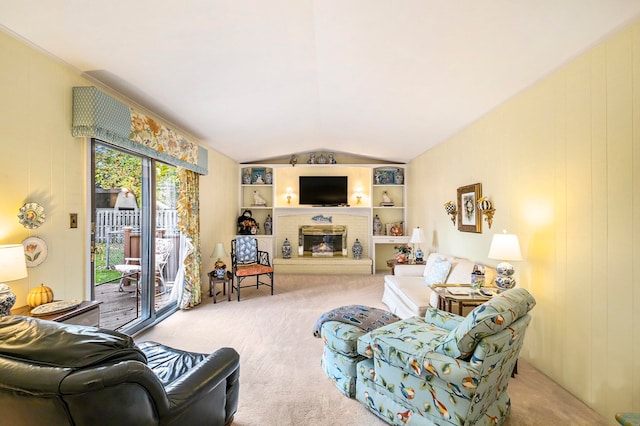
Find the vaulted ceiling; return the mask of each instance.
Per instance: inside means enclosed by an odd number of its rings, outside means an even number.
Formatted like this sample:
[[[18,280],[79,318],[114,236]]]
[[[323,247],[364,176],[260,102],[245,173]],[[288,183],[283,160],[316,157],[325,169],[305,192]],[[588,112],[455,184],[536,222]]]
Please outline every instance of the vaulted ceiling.
[[[184,0],[180,1],[134,0],[87,1],[83,0],[0,0],[0,25],[6,30],[69,64],[93,80],[106,85],[190,133],[206,144],[241,163],[313,151],[332,151],[405,162],[456,133],[488,111],[539,80],[640,16],[639,0],[271,0]]]

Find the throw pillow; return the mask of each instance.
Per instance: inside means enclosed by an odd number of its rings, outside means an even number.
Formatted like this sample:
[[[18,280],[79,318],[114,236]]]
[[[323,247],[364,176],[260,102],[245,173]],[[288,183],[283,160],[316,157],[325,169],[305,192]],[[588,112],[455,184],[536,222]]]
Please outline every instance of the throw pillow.
[[[435,262],[431,265],[427,265],[425,269],[425,281],[428,286],[436,284],[443,284],[446,280],[448,275],[451,268],[451,262],[446,260],[442,260],[438,262]]]

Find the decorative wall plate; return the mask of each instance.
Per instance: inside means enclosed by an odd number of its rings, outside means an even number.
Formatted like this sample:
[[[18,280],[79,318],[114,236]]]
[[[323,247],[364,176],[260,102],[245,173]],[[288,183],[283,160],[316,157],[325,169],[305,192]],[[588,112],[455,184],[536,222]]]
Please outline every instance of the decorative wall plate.
[[[74,309],[82,303],[82,299],[73,299],[71,300],[57,301],[38,306],[30,311],[31,314],[37,316],[49,315]]]
[[[45,241],[38,237],[29,237],[22,242],[25,250],[25,258],[27,267],[34,267],[39,265],[45,261],[48,254],[48,249]]]
[[[18,215],[19,221],[25,228],[32,229],[38,228],[44,221],[46,216],[44,210],[42,206],[36,203],[31,202],[25,204],[21,207]]]

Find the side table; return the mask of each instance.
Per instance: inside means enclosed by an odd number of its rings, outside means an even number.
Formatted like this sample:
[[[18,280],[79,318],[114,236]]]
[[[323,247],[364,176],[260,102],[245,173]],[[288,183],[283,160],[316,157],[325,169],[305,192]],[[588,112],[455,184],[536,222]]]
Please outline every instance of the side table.
[[[399,263],[395,258],[387,260],[387,266],[391,268],[391,275],[395,275],[395,266],[398,265],[424,265],[427,263],[424,261],[417,262],[415,261],[403,263]]]
[[[30,315],[30,307],[25,305],[14,309],[10,312],[14,315],[33,316],[33,317],[57,322],[61,322],[69,324],[99,327],[100,319],[100,314],[99,305],[103,302],[95,301],[84,301],[76,308],[70,310],[48,315],[40,316]]]
[[[458,315],[463,316],[463,307],[475,307],[491,299],[491,296],[486,296],[471,290],[471,286],[467,284],[436,284],[431,286],[432,290],[438,294],[439,298],[439,304],[438,308],[453,313],[452,304],[456,303],[458,307]],[[462,291],[459,294],[454,291],[458,289]]]
[[[216,287],[217,284],[222,284],[222,289],[223,295],[228,295],[228,301],[230,301],[230,289],[227,293],[227,289],[231,282],[232,277],[232,273],[228,270],[223,278],[218,278],[215,273],[215,270],[208,272],[209,280],[209,296],[213,298],[213,304],[217,303],[217,295],[219,292]]]

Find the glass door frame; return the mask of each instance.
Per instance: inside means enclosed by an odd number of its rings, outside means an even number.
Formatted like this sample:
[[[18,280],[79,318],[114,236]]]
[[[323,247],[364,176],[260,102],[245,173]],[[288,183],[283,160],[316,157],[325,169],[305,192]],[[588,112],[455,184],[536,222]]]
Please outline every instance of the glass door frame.
[[[166,304],[156,311],[155,306],[155,256],[150,255],[155,252],[155,244],[156,226],[155,220],[156,214],[156,160],[137,153],[131,152],[98,139],[92,138],[90,144],[90,174],[89,178],[90,186],[90,235],[89,282],[91,299],[95,301],[95,228],[96,218],[95,159],[96,143],[108,148],[141,158],[141,183],[142,195],[140,199],[140,219],[141,251],[140,256],[141,272],[139,285],[141,302],[139,316],[130,322],[117,330],[129,334],[137,333],[151,326],[160,320],[165,318],[177,310],[178,302]]]

